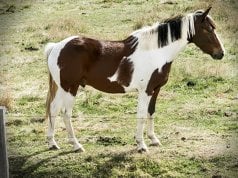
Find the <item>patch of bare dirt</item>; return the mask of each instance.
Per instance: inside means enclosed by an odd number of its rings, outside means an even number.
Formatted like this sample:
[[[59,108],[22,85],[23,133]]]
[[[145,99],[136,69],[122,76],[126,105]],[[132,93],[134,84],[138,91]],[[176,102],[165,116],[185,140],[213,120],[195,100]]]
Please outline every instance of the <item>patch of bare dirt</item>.
[[[221,135],[211,131],[199,129],[194,127],[172,126],[171,130],[167,137],[169,150],[176,150],[177,154],[185,155],[193,157],[199,157],[209,159],[209,158],[228,154],[231,155],[238,155],[238,149],[237,151],[238,145],[237,146],[238,140],[237,136],[233,135]],[[177,149],[173,148],[177,146]]]

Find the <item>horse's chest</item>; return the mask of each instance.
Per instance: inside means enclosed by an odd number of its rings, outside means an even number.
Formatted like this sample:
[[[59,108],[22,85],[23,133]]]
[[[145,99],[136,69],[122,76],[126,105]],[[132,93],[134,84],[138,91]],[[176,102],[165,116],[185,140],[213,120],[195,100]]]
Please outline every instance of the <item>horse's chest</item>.
[[[166,84],[168,80],[169,74],[171,67],[172,62],[168,63],[166,63],[160,70],[158,69],[154,70],[150,77],[150,78],[147,84],[146,91],[150,96],[156,88],[159,88]]]
[[[141,66],[138,69],[138,66],[134,66],[136,67],[134,71],[132,79],[130,84],[129,87],[124,87],[126,92],[132,91],[135,89],[139,90],[143,90],[147,92],[149,96],[150,95],[151,95],[156,88],[161,87],[167,83],[171,66],[172,62],[168,62],[170,63],[166,63],[161,67],[149,67],[145,65],[145,67]]]
[[[135,73],[134,73],[131,85],[127,88],[126,87],[126,91],[130,91],[134,88],[138,89],[139,90],[145,90],[148,95],[152,95],[154,90],[161,87],[167,83],[171,66],[172,62],[168,62],[170,63],[165,63],[161,68],[157,67],[152,68],[149,70],[148,70],[145,68],[139,68],[142,70],[135,70]]]

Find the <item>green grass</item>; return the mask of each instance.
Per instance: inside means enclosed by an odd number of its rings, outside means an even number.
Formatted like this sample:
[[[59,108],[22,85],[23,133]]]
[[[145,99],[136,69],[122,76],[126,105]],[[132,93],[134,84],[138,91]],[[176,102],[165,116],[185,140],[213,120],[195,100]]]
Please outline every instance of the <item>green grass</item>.
[[[219,1],[211,0],[203,1],[195,0],[191,1],[183,0],[169,1],[173,4],[155,0],[98,0],[66,1],[62,0],[36,1],[28,0],[24,1],[0,1],[0,105],[4,105],[8,108],[7,115],[7,137],[10,171],[11,177],[170,177],[237,177],[238,167],[238,118],[238,114],[237,45],[238,26],[237,28],[238,4],[236,0]],[[226,49],[226,54],[223,60],[219,61],[212,60],[210,56],[203,54],[195,45],[189,45],[177,58],[173,64],[169,82],[164,86],[159,95],[156,107],[155,120],[156,131],[163,145],[162,147],[149,147],[150,152],[145,154],[138,154],[135,149],[134,133],[136,124],[136,113],[137,97],[136,92],[124,95],[116,95],[101,93],[89,87],[79,89],[73,112],[73,123],[77,137],[86,149],[86,153],[74,153],[71,146],[67,142],[67,135],[62,119],[57,117],[56,139],[62,150],[52,151],[47,150],[46,135],[47,124],[44,120],[45,108],[45,100],[48,88],[48,78],[46,60],[42,52],[47,42],[56,42],[69,36],[79,34],[101,39],[116,40],[123,39],[136,29],[168,17],[207,8],[209,4],[213,6],[211,13],[217,25],[217,30],[220,35]],[[149,144],[149,139],[145,142]]]

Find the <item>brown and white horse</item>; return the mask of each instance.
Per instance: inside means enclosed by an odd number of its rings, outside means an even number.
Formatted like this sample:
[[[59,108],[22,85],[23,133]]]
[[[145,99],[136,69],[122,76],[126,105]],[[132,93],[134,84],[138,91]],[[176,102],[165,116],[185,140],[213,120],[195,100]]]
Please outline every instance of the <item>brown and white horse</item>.
[[[204,52],[211,55],[215,59],[221,59],[224,55],[224,48],[215,31],[215,25],[213,20],[208,14],[210,7],[205,11],[198,11],[183,16],[179,16],[166,20],[161,23],[157,23],[151,26],[145,27],[132,33],[129,37],[121,41],[103,41],[80,36],[73,36],[65,39],[57,43],[48,43],[45,49],[45,53],[48,59],[48,68],[50,73],[49,90],[47,100],[47,115],[49,122],[47,137],[50,149],[58,149],[59,147],[55,141],[54,136],[55,118],[61,110],[63,113],[63,118],[69,138],[69,143],[73,144],[75,150],[84,151],[83,146],[80,144],[75,136],[71,121],[72,110],[77,92],[79,86],[84,86],[89,85],[98,90],[109,93],[125,93],[131,91],[138,91],[138,100],[136,138],[138,152],[147,151],[147,147],[143,138],[144,126],[147,118],[148,126],[148,136],[151,140],[153,145],[160,145],[160,141],[156,136],[154,132],[154,122],[152,116],[155,110],[156,99],[161,87],[167,82],[172,62],[178,53],[184,49],[187,44],[193,43],[197,46]]]

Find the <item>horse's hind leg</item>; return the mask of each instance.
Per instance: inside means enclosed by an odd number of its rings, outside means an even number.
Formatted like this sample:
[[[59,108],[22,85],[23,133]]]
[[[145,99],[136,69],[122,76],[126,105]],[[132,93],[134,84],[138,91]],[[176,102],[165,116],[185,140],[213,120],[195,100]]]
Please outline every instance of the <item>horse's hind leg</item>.
[[[62,106],[61,96],[59,95],[61,95],[59,89],[58,89],[56,93],[55,97],[51,103],[50,105],[49,120],[47,136],[49,147],[49,149],[60,149],[60,148],[57,144],[54,138],[55,122],[55,120],[60,111],[60,110]]]
[[[75,136],[75,134],[72,125],[71,120],[72,112],[73,104],[74,106],[75,97],[71,95],[71,94],[64,91],[63,101],[63,105],[65,109],[65,110],[63,114],[63,118],[66,128],[66,129],[68,133],[68,139],[69,143],[73,145],[74,152],[75,151],[84,151],[84,149],[82,145],[80,144]]]

